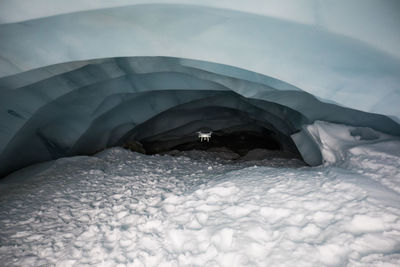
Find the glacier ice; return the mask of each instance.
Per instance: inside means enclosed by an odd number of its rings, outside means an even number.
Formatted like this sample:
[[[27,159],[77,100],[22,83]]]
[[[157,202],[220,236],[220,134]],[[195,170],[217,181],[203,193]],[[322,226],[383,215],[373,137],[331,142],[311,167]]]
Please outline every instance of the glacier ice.
[[[350,125],[368,127],[394,135],[400,135],[400,125],[386,116],[354,110],[331,103],[326,103],[294,86],[267,76],[219,64],[192,60],[164,57],[132,57],[96,60],[83,62],[64,63],[18,74],[0,79],[0,85],[4,88],[0,92],[0,101],[3,111],[0,116],[1,129],[0,158],[4,163],[0,168],[2,174],[33,163],[78,154],[90,154],[110,146],[121,145],[125,139],[165,139],[168,135],[177,138],[190,135],[205,126],[215,130],[252,123],[274,132],[283,150],[297,151],[296,145],[308,164],[315,165],[322,163],[322,156],[311,140],[303,138],[294,138],[307,125],[317,120],[321,120]],[[313,155],[314,159],[307,160]]]
[[[397,30],[399,25],[395,10],[399,8],[396,1],[386,0],[360,4],[382,24],[382,28],[373,27],[360,29],[360,25],[369,25],[371,18],[359,11],[351,4],[341,4],[319,3],[315,6],[314,1],[306,1],[302,6],[308,11],[302,16],[306,19],[290,20],[286,17],[297,18],[293,13],[283,15],[281,10],[277,15],[267,14],[276,9],[276,4],[266,2],[264,14],[258,8],[260,14],[249,13],[237,11],[243,6],[253,6],[250,2],[246,5],[235,2],[229,5],[230,9],[214,7],[209,1],[203,5],[193,5],[194,1],[183,1],[179,4],[144,4],[138,0],[120,7],[101,8],[105,4],[95,4],[90,8],[82,11],[62,14],[54,16],[50,11],[32,20],[28,14],[26,19],[0,25],[1,77],[59,63],[113,57],[138,56],[167,56],[194,59],[225,64],[261,73],[284,81],[321,98],[330,100],[340,104],[366,111],[399,117],[398,110],[391,105],[386,105],[387,101],[398,101],[399,67],[397,43],[400,37]],[[344,14],[358,23],[348,23],[345,28],[340,19],[335,19],[335,14],[339,17]],[[35,13],[28,1],[18,1],[20,9],[31,9]],[[12,0],[2,3],[4,10],[13,5]],[[108,23],[103,23],[106,17]],[[259,4],[258,0],[252,4]]]
[[[75,5],[45,0],[37,0],[34,5],[28,0],[8,1],[0,2],[0,163],[0,176],[32,163],[77,154],[89,154],[120,143],[131,134],[143,138],[160,137],[164,133],[180,136],[205,125],[207,119],[213,128],[244,125],[250,121],[275,133],[283,148],[290,151],[298,150],[309,164],[318,165],[324,161],[314,136],[306,134],[306,126],[316,121],[323,121],[368,128],[399,137],[400,65],[398,43],[400,36],[397,30],[400,24],[396,11],[400,8],[396,1],[354,1],[350,3],[317,2],[307,0],[282,3],[273,0],[229,1],[168,1],[81,1]],[[228,115],[224,118],[205,114],[213,108]],[[158,116],[172,122],[166,126]]]

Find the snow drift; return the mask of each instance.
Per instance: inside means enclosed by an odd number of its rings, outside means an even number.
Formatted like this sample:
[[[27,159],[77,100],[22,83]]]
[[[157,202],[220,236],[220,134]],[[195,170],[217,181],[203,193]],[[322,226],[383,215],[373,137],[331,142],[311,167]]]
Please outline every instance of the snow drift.
[[[6,266],[33,266],[44,265],[67,266],[80,265],[129,266],[398,266],[400,262],[400,200],[400,141],[391,141],[375,143],[360,140],[363,144],[348,150],[346,161],[314,168],[305,167],[301,161],[275,158],[255,161],[230,162],[219,157],[217,153],[193,151],[183,152],[178,156],[143,155],[120,148],[111,148],[92,156],[78,156],[60,159],[18,172],[0,182],[0,257]],[[358,137],[351,140],[350,128],[338,125],[327,125],[327,129],[338,131],[340,137],[352,147]],[[337,144],[336,140],[327,137],[326,148]],[[321,130],[318,122],[312,129]]]

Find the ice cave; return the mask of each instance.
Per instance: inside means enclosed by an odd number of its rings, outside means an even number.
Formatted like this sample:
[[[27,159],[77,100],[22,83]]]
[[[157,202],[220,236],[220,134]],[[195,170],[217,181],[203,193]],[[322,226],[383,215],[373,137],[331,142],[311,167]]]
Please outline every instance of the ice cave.
[[[9,266],[400,266],[400,0],[353,0],[349,1],[293,0],[226,0],[222,1],[198,0],[113,0],[1,0],[0,5],[0,262]],[[213,133],[205,142],[198,138],[198,131]]]

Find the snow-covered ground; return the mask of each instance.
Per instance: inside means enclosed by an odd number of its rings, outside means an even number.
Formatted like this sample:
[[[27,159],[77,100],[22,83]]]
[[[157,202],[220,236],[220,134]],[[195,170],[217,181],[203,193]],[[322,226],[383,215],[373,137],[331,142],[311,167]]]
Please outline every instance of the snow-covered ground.
[[[391,141],[348,149],[346,162],[311,168],[294,159],[268,159],[261,161],[238,161],[234,164],[216,157],[217,153],[185,152],[177,156],[163,155],[148,156],[113,147],[92,157],[83,156],[61,159],[22,171],[0,183],[0,258],[2,266],[83,266],[87,265],[100,266],[400,266],[400,167],[399,142]]]

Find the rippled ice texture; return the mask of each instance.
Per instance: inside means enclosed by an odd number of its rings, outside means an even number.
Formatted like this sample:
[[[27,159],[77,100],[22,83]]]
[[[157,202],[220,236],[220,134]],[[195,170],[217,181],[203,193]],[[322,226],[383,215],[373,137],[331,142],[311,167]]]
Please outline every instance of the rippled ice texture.
[[[116,148],[106,150],[94,156],[65,158],[19,174],[19,179],[11,179],[0,184],[0,261],[7,266],[36,266],[45,265],[68,266],[245,266],[358,266],[372,265],[400,266],[400,192],[389,188],[400,188],[399,158],[379,151],[372,146],[368,148],[370,158],[357,149],[345,167],[326,166],[314,168],[304,167],[299,161],[278,159],[253,162],[230,164],[199,152],[192,152],[182,156],[147,156]]]

